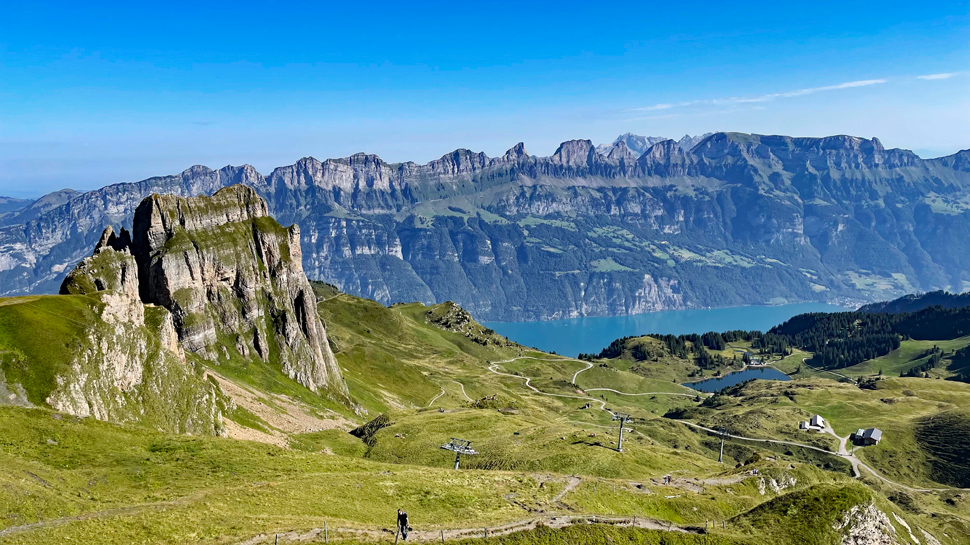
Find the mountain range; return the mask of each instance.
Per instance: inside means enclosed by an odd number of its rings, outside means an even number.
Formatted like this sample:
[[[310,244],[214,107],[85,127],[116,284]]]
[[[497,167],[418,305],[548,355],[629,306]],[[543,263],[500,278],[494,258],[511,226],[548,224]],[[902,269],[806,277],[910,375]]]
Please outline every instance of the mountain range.
[[[86,255],[105,227],[130,228],[137,203],[152,193],[206,196],[230,184],[245,183],[268,202],[268,212],[285,224],[299,225],[306,275],[385,304],[404,301],[436,302],[454,300],[482,320],[507,321],[632,314],[663,309],[811,301],[858,303],[919,291],[964,291],[970,283],[970,150],[927,161],[906,150],[884,148],[879,140],[845,136],[801,138],[733,133],[718,133],[679,141],[624,135],[606,148],[585,140],[566,141],[549,157],[530,156],[520,142],[498,158],[460,148],[426,164],[385,162],[367,153],[322,161],[308,157],[264,175],[249,165],[214,170],[198,165],[177,174],[80,193],[61,191],[0,215],[0,295],[56,292],[65,273]]]

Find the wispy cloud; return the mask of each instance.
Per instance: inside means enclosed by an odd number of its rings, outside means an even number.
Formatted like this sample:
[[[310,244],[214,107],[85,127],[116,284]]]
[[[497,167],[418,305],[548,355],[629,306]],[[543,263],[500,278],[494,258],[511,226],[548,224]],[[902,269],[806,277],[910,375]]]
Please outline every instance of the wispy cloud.
[[[843,83],[834,85],[803,89],[787,92],[764,95],[769,98],[781,97],[794,97],[812,94],[820,92],[862,87],[886,83],[887,79],[873,79],[869,80],[861,80]]]
[[[651,111],[666,110],[678,107],[684,107],[698,105],[731,105],[768,102],[780,98],[790,98],[804,96],[822,92],[863,87],[885,83],[887,79],[871,79],[846,82],[834,85],[799,89],[790,91],[743,97],[732,97],[686,101],[674,104],[668,103],[663,103],[632,109],[632,111]],[[926,77],[928,79],[942,79],[944,78]]]
[[[917,79],[924,80],[943,80],[948,79],[959,74],[959,72],[952,73],[943,73],[924,75],[917,76]]]
[[[675,107],[675,104],[665,103],[656,104],[656,105],[645,107],[635,109],[641,111],[657,111],[670,109]]]

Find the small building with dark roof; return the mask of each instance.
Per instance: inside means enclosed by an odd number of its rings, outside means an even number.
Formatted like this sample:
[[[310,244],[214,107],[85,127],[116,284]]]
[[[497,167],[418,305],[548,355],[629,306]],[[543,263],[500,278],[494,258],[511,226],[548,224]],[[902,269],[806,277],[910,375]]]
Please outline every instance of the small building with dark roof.
[[[867,429],[860,429],[853,434],[851,438],[856,445],[869,446],[878,444],[882,436],[882,431],[877,428],[869,428]]]

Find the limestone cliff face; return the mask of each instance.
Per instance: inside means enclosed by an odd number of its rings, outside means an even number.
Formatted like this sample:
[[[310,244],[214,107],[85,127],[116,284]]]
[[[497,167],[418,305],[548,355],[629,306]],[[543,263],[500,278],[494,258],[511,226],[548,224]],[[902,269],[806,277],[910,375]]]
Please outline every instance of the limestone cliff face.
[[[970,151],[925,161],[907,150],[886,149],[878,140],[843,136],[808,138],[721,132],[679,141],[624,135],[607,147],[593,147],[589,140],[568,140],[550,157],[529,155],[521,142],[496,158],[461,149],[426,164],[388,163],[369,153],[321,161],[309,157],[264,175],[247,166],[211,170],[196,166],[178,175],[113,186],[83,194],[55,195],[0,218],[0,295],[50,292],[66,270],[90,251],[103,225],[130,226],[135,205],[153,192],[182,195],[209,194],[224,186],[245,182],[265,199],[274,218],[300,226],[305,270],[310,278],[329,281],[343,290],[388,304],[400,301],[456,301],[478,319],[507,321],[624,314],[657,308],[699,307],[822,300],[848,304],[864,300],[885,300],[916,291],[965,291],[970,285]],[[669,296],[644,285],[645,276],[672,287]]]
[[[181,347],[217,365],[238,358],[267,362],[312,391],[325,390],[344,400],[348,394],[316,310],[312,289],[303,271],[299,227],[285,228],[269,217],[266,202],[247,186],[237,185],[218,190],[212,197],[189,198],[155,195],[146,198],[136,209],[131,237],[124,231],[119,237],[107,230],[93,257],[82,262],[63,282],[61,293],[83,293],[110,290],[168,310]],[[119,254],[112,264],[94,265],[101,253]]]
[[[169,432],[212,435],[224,433],[222,415],[227,403],[217,387],[202,377],[201,371],[188,364],[177,342],[173,342],[175,334],[170,315],[165,309],[142,304],[139,300],[114,291],[105,291],[94,295],[102,319],[91,322],[77,343],[78,348],[68,370],[55,376],[56,387],[46,397],[45,402],[56,410],[78,416],[120,423],[138,423]]]

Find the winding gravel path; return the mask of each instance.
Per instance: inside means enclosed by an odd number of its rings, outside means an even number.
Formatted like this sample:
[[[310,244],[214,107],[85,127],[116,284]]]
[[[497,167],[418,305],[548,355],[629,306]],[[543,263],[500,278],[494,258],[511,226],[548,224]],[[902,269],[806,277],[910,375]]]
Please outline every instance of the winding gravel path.
[[[594,363],[590,362],[583,362],[587,366],[583,369],[578,371],[573,375],[572,382],[575,385],[579,374],[592,368]],[[582,361],[580,360],[571,360],[574,361]]]
[[[466,393],[464,385],[460,382],[456,380],[452,380],[452,381],[460,386],[463,396],[469,401],[475,401]]]
[[[829,370],[816,367],[807,364],[808,357],[802,359],[802,361],[805,366],[814,371],[821,373],[828,373],[848,380],[854,383],[858,383],[858,380],[855,378],[847,376],[846,375]]]
[[[589,396],[572,395],[564,394],[556,394],[544,392],[531,385],[531,377],[528,377],[501,372],[496,369],[500,363],[507,363],[514,360],[508,360],[501,362],[496,362],[490,365],[488,369],[495,374],[520,379],[524,379],[526,387],[538,394],[553,397],[587,400],[599,403],[601,410],[614,414],[616,414],[606,408],[606,402],[602,400],[598,400]]]
[[[441,392],[430,401],[428,405],[429,409],[434,403],[434,402],[444,395],[445,395],[446,391],[442,386],[441,391]]]
[[[789,445],[812,450],[826,454],[845,458],[851,465],[856,478],[861,477],[860,468],[866,470],[875,477],[891,485],[913,492],[926,492],[930,493],[951,491],[970,492],[970,488],[917,488],[902,484],[887,478],[877,472],[845,448],[848,437],[843,438],[838,436],[833,430],[825,430],[840,440],[839,450],[835,452],[823,448],[796,442],[776,439],[753,438],[730,434],[723,434],[727,437],[745,441],[765,443]],[[500,372],[496,368],[499,364],[506,363],[520,359],[540,359],[531,357],[521,357],[492,363],[488,368],[493,373],[525,380],[525,385],[531,390],[538,394],[547,396],[556,397],[591,400],[600,404],[600,409],[612,414],[616,414],[606,408],[605,401],[596,399],[589,396],[577,396],[562,394],[555,394],[544,392],[531,385],[531,378],[507,373]],[[719,431],[683,420],[675,420],[683,424],[717,435],[721,435]],[[657,395],[658,393],[626,393],[606,388],[594,388],[583,391],[600,391],[604,390],[623,395]],[[693,396],[698,394],[659,393],[660,394]],[[541,361],[563,361],[561,359]]]
[[[619,391],[609,388],[589,388],[584,390],[585,392],[598,391],[607,391],[622,395],[629,396],[663,395],[683,396],[690,397],[697,397],[699,393],[683,393],[661,392],[628,393]]]
[[[475,528],[427,530],[415,529],[410,532],[408,541],[425,542],[436,542],[443,538],[447,541],[487,536],[492,537],[533,529],[540,525],[556,529],[579,524],[604,524],[623,527],[634,527],[683,533],[699,533],[695,530],[683,528],[670,523],[648,518],[592,515],[575,516],[559,515],[549,515],[525,519],[490,527],[480,526]],[[257,545],[271,543],[288,543],[322,542],[324,531],[321,527],[302,533],[294,531],[276,534],[261,534],[236,544],[238,545]],[[364,537],[369,540],[393,540],[395,533],[389,528],[373,529],[334,527],[329,529],[329,538],[337,540],[345,539],[349,536]]]

